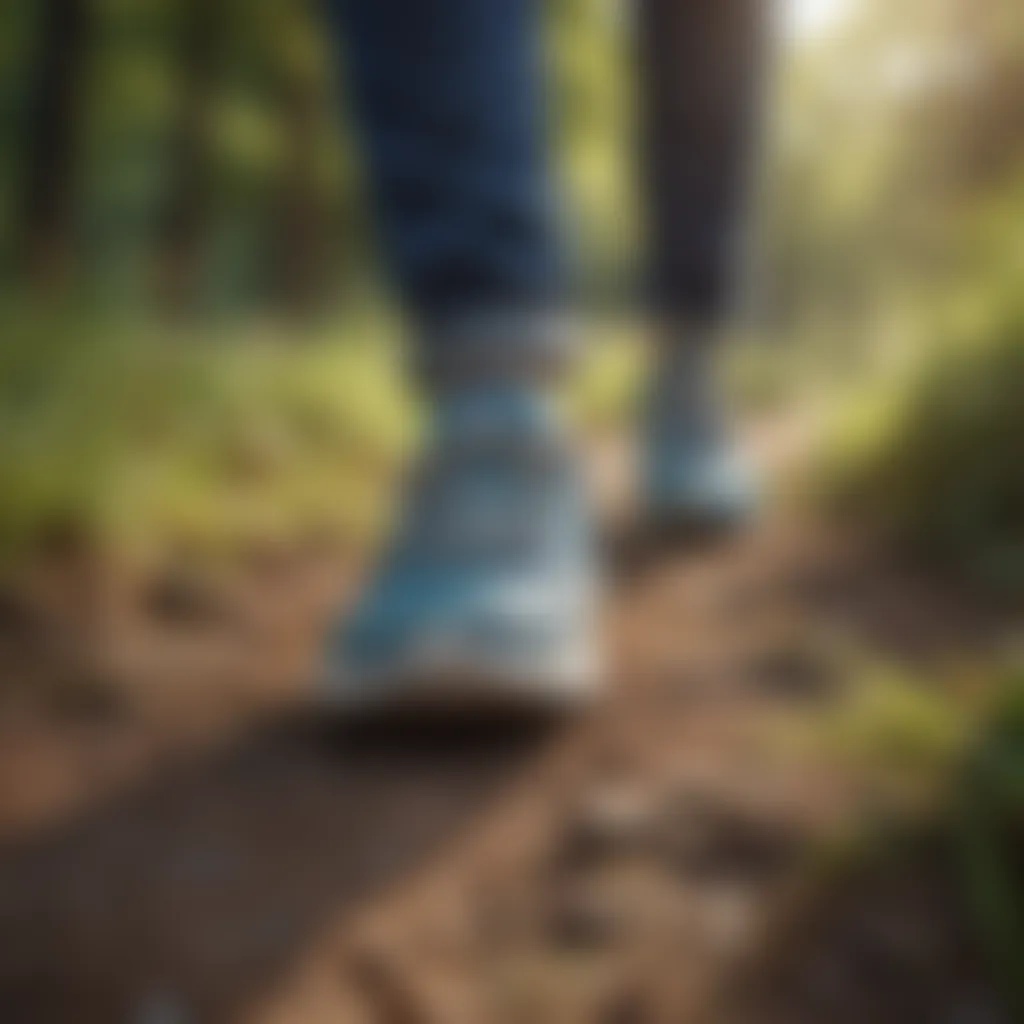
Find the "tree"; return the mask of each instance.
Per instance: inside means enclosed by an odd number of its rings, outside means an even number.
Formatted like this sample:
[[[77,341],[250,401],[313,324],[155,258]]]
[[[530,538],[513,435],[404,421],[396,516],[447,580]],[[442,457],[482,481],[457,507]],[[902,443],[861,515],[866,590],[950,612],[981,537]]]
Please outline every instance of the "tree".
[[[214,103],[229,12],[226,0],[185,0],[183,30],[180,48],[180,94],[177,123],[171,150],[172,177],[159,241],[160,291],[168,305],[177,310],[185,308],[194,300],[202,247],[213,201],[211,178]]]
[[[275,301],[288,311],[302,313],[311,310],[324,295],[329,274],[330,232],[329,203],[321,170],[325,144],[335,132],[331,122],[323,55],[317,46],[317,34],[312,30],[305,5],[290,4],[278,11],[279,33],[276,46],[279,56],[275,62],[274,93],[282,140],[282,158],[272,202],[271,216],[270,287]]]
[[[43,0],[39,20],[37,73],[26,141],[25,177],[20,256],[29,278],[42,285],[51,286],[65,278],[72,255],[74,228],[74,201],[78,167],[81,102],[92,26],[89,0]]]

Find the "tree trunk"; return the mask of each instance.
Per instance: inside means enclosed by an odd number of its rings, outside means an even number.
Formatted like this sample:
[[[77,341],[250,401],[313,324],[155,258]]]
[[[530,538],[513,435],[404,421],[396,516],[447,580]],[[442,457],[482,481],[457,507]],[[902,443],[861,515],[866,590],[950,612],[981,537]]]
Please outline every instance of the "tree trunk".
[[[31,106],[26,145],[25,183],[21,237],[21,259],[30,280],[45,287],[57,286],[66,278],[72,258],[74,227],[74,197],[78,168],[81,100],[91,29],[90,0],[41,0],[37,84]]]
[[[194,303],[198,285],[200,260],[212,205],[211,166],[214,100],[226,29],[226,0],[187,0],[184,12],[185,25],[181,44],[179,113],[170,155],[171,178],[159,245],[159,289],[161,296],[172,309],[180,311]]]
[[[284,148],[284,157],[276,176],[270,211],[270,245],[267,268],[269,290],[272,302],[285,312],[302,316],[315,312],[325,302],[330,286],[336,229],[331,220],[336,216],[330,182],[325,179],[321,160],[335,136],[331,98],[331,79],[324,52],[317,43],[320,36],[317,5],[286,0],[279,4],[275,32],[279,45],[271,41],[275,88],[275,114]]]
[[[324,129],[323,100],[314,75],[293,73],[281,84],[280,112],[287,152],[279,180],[273,213],[270,277],[274,301],[287,312],[305,315],[315,309],[325,293],[329,252],[327,215],[322,188],[315,167]]]

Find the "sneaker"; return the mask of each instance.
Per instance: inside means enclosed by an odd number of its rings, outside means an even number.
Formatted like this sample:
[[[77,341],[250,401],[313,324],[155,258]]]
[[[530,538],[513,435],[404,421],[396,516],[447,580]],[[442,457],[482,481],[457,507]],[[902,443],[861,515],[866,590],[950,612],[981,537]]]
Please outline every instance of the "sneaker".
[[[598,587],[595,556],[581,477],[557,416],[545,399],[524,386],[471,386],[441,398],[433,434],[410,485],[399,527],[355,612],[332,638],[329,655],[329,695],[347,708],[410,707],[447,710],[495,706],[544,711],[575,707],[595,695],[598,679],[595,619]]]
[[[728,430],[710,365],[709,346],[662,353],[647,400],[643,463],[646,516],[656,527],[700,534],[727,532],[747,524],[758,506],[758,495],[752,469],[742,456]]]

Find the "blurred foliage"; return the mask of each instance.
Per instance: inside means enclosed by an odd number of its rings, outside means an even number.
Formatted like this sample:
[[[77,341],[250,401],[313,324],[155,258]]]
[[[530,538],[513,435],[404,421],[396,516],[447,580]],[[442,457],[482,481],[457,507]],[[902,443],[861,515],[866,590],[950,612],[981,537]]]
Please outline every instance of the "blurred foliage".
[[[1024,721],[1024,681],[1018,673],[1010,677],[1000,689],[998,703],[966,763],[960,787],[956,791],[956,828],[966,894],[985,943],[991,965],[1017,1014],[1024,1013],[1024,905]]]
[[[981,666],[956,678],[915,679],[890,668],[867,670],[847,699],[816,732],[813,745],[854,773],[862,786],[867,785],[868,802],[879,819],[855,847],[845,869],[856,873],[880,858],[892,866],[924,855],[950,867],[952,881],[994,980],[1017,1015],[1024,1011],[1024,781],[1024,679],[1018,662],[1001,667]]]
[[[48,317],[37,313],[8,318],[11,343],[0,348],[0,491],[0,559],[70,542],[116,553],[144,556],[158,546],[214,553],[310,536],[331,539],[364,535],[381,518],[384,481],[397,464],[414,424],[397,383],[392,349],[385,345],[338,345],[330,335],[310,336],[299,351],[276,329],[247,327],[242,336],[226,339],[221,328],[216,344],[196,335],[102,321],[74,324],[59,314]],[[380,334],[379,321],[366,328]],[[337,381],[347,382],[341,399]]]
[[[782,69],[764,206],[762,312],[774,335],[790,339],[788,393],[812,386],[830,425],[814,468],[824,496],[860,525],[870,524],[909,550],[1020,594],[1024,585],[1024,466],[1017,454],[1024,432],[1024,256],[1017,229],[1024,205],[1024,12],[1017,0],[911,0],[893,5],[863,0],[834,34],[799,48]],[[958,679],[913,679],[897,670],[869,668],[860,673],[846,703],[819,731],[816,740],[872,789],[899,834],[921,823],[910,810],[924,811],[954,869],[953,878],[976,926],[994,976],[1018,1015],[1024,1012],[1024,864],[1022,686],[1019,668],[979,663]],[[898,856],[916,856],[920,846],[896,844]]]
[[[1024,156],[1024,118],[1019,100],[1024,91],[1024,12],[1014,0],[910,0],[896,5],[860,0],[837,30],[790,53],[781,64],[770,134],[770,169],[764,195],[764,261],[769,277],[770,308],[790,330],[809,325],[837,338],[836,359],[872,348],[867,333],[895,306],[927,307],[929,290],[945,288],[971,267],[975,255],[962,247],[961,224],[979,201],[989,201],[1018,175]]]
[[[989,583],[1018,588],[1024,584],[1024,468],[1014,452],[1024,433],[1024,306],[1021,301],[1024,258],[1015,230],[1024,204],[1024,10],[1014,0],[913,0],[897,7],[862,3],[834,37],[795,55],[783,77],[765,235],[777,328],[805,340],[823,388],[841,393],[843,412],[822,458],[825,490],[846,509],[898,539],[905,547],[968,570]]]
[[[932,793],[937,785],[944,792],[949,782],[945,775],[962,754],[971,738],[974,723],[940,686],[922,684],[889,667],[875,668],[862,671],[854,693],[826,725],[817,738],[826,742],[832,755],[844,759],[862,780],[876,776],[886,799],[918,801]]]
[[[1024,473],[1017,446],[1024,433],[1024,306],[1016,289],[979,304],[976,296],[949,314],[903,368],[855,399],[839,426],[834,443],[827,448],[824,471],[828,494],[846,510],[898,539],[908,549],[966,571],[986,583],[1019,591],[1024,582]]]
[[[371,234],[345,99],[344,76],[315,0],[73,0],[83,16],[71,39],[56,29],[69,9],[62,0],[8,0],[0,19],[0,286],[21,293],[27,285],[24,235],[43,230],[21,201],[40,171],[32,165],[40,134],[68,136],[53,189],[63,194],[59,230],[69,251],[67,275],[72,285],[117,304],[149,305],[161,291],[161,264],[169,260],[168,218],[187,222],[189,289],[175,298],[188,309],[250,313],[254,308],[331,305],[366,279]],[[621,270],[634,222],[627,203],[628,149],[617,154],[608,141],[622,139],[629,108],[622,18],[614,5],[583,0],[551,0],[553,134],[566,167],[574,235],[585,274],[607,286],[610,275]],[[38,98],[46,90],[47,54],[57,48],[69,75],[67,105],[48,109],[45,127],[40,124]],[[78,69],[65,58],[71,53],[85,54]],[[294,281],[297,262],[306,280]]]

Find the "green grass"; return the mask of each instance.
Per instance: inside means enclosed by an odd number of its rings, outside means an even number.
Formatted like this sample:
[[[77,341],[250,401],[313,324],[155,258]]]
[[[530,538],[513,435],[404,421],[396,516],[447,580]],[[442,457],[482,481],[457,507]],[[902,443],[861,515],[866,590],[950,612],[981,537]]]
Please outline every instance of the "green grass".
[[[380,516],[383,485],[411,435],[412,415],[400,389],[392,346],[350,330],[343,340],[330,330],[304,339],[255,328],[206,336],[201,331],[173,332],[131,324],[37,316],[9,317],[0,359],[0,548],[0,558],[17,559],[67,536],[113,552],[141,551],[170,545],[225,550],[307,533],[347,536],[365,533]]]
[[[354,543],[364,543],[389,517],[390,484],[416,434],[417,417],[404,383],[395,326],[377,312],[307,332],[255,325],[174,331],[138,320],[117,322],[87,315],[14,313],[4,317],[4,341],[0,354],[0,565],[31,557],[49,545],[70,539],[119,558],[186,549],[208,557],[311,536]],[[601,330],[568,398],[573,415],[596,427],[615,421],[629,403],[639,361],[623,327]]]

